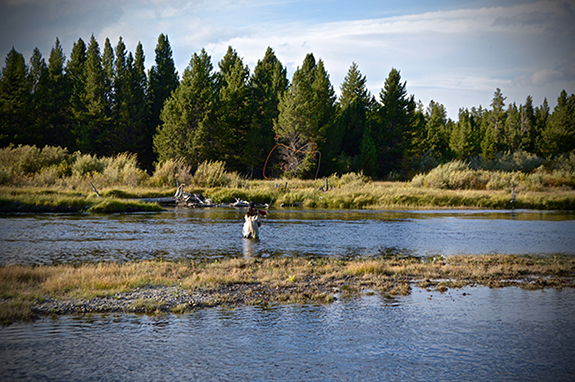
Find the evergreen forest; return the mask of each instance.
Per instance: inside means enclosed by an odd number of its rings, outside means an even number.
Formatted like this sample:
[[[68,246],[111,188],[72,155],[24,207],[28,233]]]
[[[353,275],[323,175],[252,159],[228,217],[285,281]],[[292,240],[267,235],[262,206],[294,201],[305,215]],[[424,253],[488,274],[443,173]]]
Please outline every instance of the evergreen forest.
[[[457,121],[447,118],[445,106],[433,100],[426,106],[407,93],[407,85],[399,70],[392,67],[378,95],[369,94],[366,78],[352,62],[337,97],[323,61],[309,52],[290,80],[286,69],[270,47],[252,71],[232,46],[216,65],[204,49],[193,54],[181,77],[175,67],[168,35],[160,34],[155,49],[155,64],[145,69],[145,52],[140,42],[131,53],[121,37],[114,48],[107,38],[102,49],[93,35],[88,42],[78,39],[67,58],[57,38],[47,60],[35,49],[28,63],[14,48],[7,54],[0,78],[0,148],[24,145],[41,147],[58,146],[69,151],[101,156],[113,156],[125,153],[135,154],[140,167],[151,173],[157,165],[170,160],[183,163],[193,171],[206,161],[222,161],[227,169],[250,179],[270,177],[310,178],[355,172],[380,180],[405,180],[453,160],[464,160],[476,168],[490,169],[504,157],[514,156],[537,165],[575,150],[575,95],[562,91],[552,111],[546,99],[537,107],[529,95],[523,104],[507,103],[500,89],[496,89],[489,107],[460,108]]]

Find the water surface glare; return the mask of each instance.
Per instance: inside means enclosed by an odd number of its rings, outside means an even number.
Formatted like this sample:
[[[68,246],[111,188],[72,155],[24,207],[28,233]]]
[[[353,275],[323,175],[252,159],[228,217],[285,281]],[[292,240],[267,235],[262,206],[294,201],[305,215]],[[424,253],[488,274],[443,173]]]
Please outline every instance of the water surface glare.
[[[54,320],[46,318],[30,324],[16,324],[0,328],[0,380],[83,380],[152,381],[166,380],[255,381],[305,380],[310,381],[426,381],[572,381],[575,375],[575,289],[527,291],[512,287],[501,289],[477,287],[451,290],[442,294],[414,288],[412,295],[392,300],[374,294],[358,298],[338,300],[330,305],[308,306],[243,307],[234,310],[206,309],[179,316],[110,315],[66,316]]]
[[[342,256],[355,255],[370,256],[398,252],[418,256],[503,253],[508,254],[575,254],[575,214],[567,212],[521,211],[471,211],[467,210],[409,211],[281,209],[271,210],[261,229],[261,241],[241,239],[241,229],[245,210],[224,208],[211,209],[175,209],[157,213],[141,213],[100,215],[90,214],[0,214],[0,264],[48,264],[73,262],[124,261],[144,259],[166,259],[171,260],[247,256]]]

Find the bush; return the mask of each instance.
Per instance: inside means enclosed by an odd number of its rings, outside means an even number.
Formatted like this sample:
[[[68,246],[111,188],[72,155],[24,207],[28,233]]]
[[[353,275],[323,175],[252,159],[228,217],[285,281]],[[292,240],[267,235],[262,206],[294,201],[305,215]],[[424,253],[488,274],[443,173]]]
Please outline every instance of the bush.
[[[199,165],[192,179],[192,184],[198,187],[205,187],[209,188],[216,187],[245,187],[246,181],[241,176],[234,172],[230,173],[225,170],[225,163],[222,161],[206,161]]]
[[[156,164],[156,168],[149,180],[149,185],[156,187],[175,187],[177,181],[183,184],[192,184],[191,166],[187,165],[180,161],[170,159],[166,161]]]
[[[102,158],[105,166],[103,173],[105,179],[110,184],[120,184],[130,186],[138,186],[147,178],[147,174],[138,167],[137,154],[123,153],[113,157]]]
[[[344,174],[334,183],[339,187],[344,186],[362,186],[370,181],[369,177],[365,176],[362,171],[357,172],[359,173],[352,172]]]
[[[552,170],[557,170],[566,172],[571,174],[575,173],[575,151],[571,151],[573,152],[565,153],[554,159],[549,163],[549,168]]]
[[[91,175],[95,173],[102,173],[105,167],[104,162],[95,156],[88,154],[81,154],[79,151],[74,154],[75,159],[72,164],[71,168],[72,172],[72,176],[80,178]]]
[[[30,176],[38,172],[44,168],[59,164],[66,161],[69,156],[67,150],[59,147],[47,146],[40,150],[35,146],[27,146],[20,145],[16,147],[12,144],[0,150],[0,161],[5,172],[10,172],[12,176],[22,177],[26,176]]]
[[[438,166],[429,172],[424,178],[422,184],[427,187],[442,189],[460,189],[465,188],[470,182],[471,175],[473,172],[469,167],[467,162],[458,160],[450,162]]]
[[[487,169],[495,171],[513,172],[514,171],[530,172],[539,167],[545,161],[533,154],[523,151],[518,151],[513,153],[508,152],[502,153],[497,153],[495,159],[487,164]]]

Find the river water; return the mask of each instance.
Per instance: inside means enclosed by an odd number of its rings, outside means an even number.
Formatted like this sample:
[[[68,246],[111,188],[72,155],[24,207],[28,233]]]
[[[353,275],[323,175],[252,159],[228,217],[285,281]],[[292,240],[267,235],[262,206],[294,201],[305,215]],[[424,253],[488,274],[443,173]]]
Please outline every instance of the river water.
[[[411,295],[389,299],[375,293],[349,299],[340,298],[328,305],[251,306],[234,309],[207,308],[183,315],[154,316],[123,314],[68,316],[0,327],[0,380],[56,380],[171,381],[175,380],[246,381],[380,381],[461,380],[486,381],[575,381],[575,289],[527,291],[516,288],[490,289],[486,287],[453,288],[444,293],[431,292],[414,287]],[[240,238],[244,211],[231,209],[193,210],[175,209],[158,213],[98,215],[50,214],[13,214],[0,216],[0,264],[45,264],[148,259],[193,259],[250,256],[374,256],[397,253],[418,256],[503,253],[550,256],[575,254],[575,214],[562,212],[520,211],[348,211],[292,209],[271,210],[262,227],[259,242]]]
[[[271,210],[264,220],[259,241],[241,239],[244,210],[226,208],[209,209],[175,209],[158,213],[115,214],[103,215],[84,214],[2,215],[0,221],[0,264],[42,264],[159,259],[173,260],[246,256],[375,256],[396,253],[417,256],[428,256],[460,254],[531,254],[536,255],[575,254],[575,214],[570,212],[453,210],[429,211],[397,211],[285,209]]]
[[[159,381],[209,380],[216,381],[573,381],[575,376],[575,289],[527,291],[516,288],[493,289],[476,287],[450,290],[442,294],[414,288],[412,295],[390,300],[375,294],[319,306],[299,305],[264,307],[245,307],[232,310],[206,309],[179,316],[111,315],[73,316],[39,320],[32,324],[16,324],[0,328],[0,380]]]

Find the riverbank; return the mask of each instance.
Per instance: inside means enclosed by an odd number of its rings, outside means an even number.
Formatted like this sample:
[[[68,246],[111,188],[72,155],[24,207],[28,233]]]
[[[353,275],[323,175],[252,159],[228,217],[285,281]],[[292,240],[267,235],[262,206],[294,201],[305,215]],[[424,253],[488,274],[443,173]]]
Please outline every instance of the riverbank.
[[[372,182],[348,184],[334,184],[325,188],[325,182],[313,181],[293,181],[281,183],[270,181],[254,181],[247,187],[187,188],[185,191],[191,194],[202,194],[217,205],[226,205],[239,199],[252,201],[273,207],[294,207],[344,209],[429,209],[433,208],[496,209],[571,210],[575,210],[575,191],[568,189],[553,189],[542,191],[516,191],[514,200],[508,190],[448,190],[414,187],[404,182]],[[41,213],[45,212],[102,213],[151,211],[162,211],[162,206],[152,200],[157,199],[167,200],[177,189],[135,189],[127,187],[107,188],[100,190],[100,198],[94,192],[40,188],[21,188],[4,186],[0,188],[0,211],[5,213],[22,212]]]
[[[403,257],[347,259],[325,258],[314,259],[296,258],[235,258],[212,262],[192,262],[142,261],[138,262],[43,266],[0,266],[0,320],[3,324],[48,315],[119,312],[133,312],[153,314],[182,313],[205,307],[305,303],[329,303],[339,298],[351,297],[364,293],[378,293],[388,298],[410,294],[412,286],[443,292],[451,288],[482,285],[494,288],[511,286],[532,289],[575,287],[575,259],[571,256],[555,256],[545,257],[500,255],[458,256],[427,258]]]

